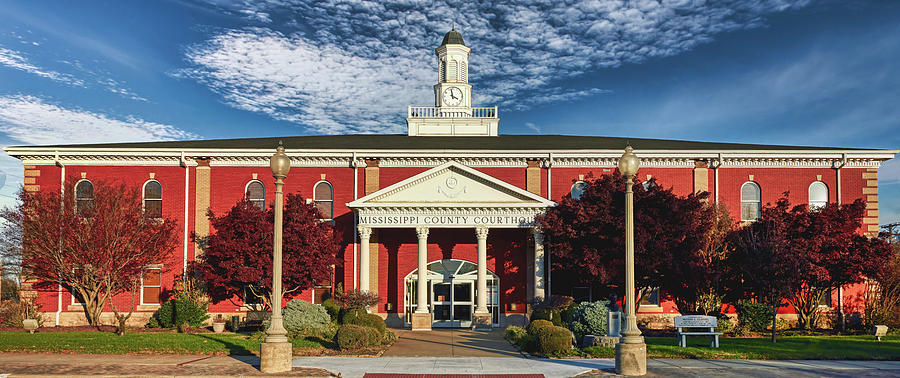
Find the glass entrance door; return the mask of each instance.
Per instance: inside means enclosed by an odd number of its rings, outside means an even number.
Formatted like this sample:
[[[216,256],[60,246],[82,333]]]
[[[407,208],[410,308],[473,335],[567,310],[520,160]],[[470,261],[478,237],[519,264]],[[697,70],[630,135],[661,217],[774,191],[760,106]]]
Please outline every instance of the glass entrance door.
[[[467,261],[457,260],[440,260],[428,264],[427,281],[426,285],[429,311],[433,314],[433,327],[471,327],[475,308],[476,268],[475,264]],[[492,315],[494,326],[499,326],[499,281],[496,275],[488,270],[487,295],[487,303],[489,311]],[[417,309],[417,271],[413,270],[405,279],[405,292],[406,322],[410,325],[412,313]]]

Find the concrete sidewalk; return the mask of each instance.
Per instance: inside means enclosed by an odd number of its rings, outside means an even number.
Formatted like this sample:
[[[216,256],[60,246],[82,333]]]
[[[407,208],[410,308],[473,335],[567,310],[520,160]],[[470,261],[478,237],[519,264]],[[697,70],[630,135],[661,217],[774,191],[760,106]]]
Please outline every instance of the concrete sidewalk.
[[[303,366],[321,368],[344,377],[363,377],[365,373],[426,374],[542,374],[548,377],[591,377],[614,376],[614,359],[555,359],[533,358],[471,357],[454,358],[450,357],[392,357],[370,358],[335,357],[298,357],[294,359],[294,367]],[[783,360],[700,360],[678,359],[650,359],[648,363],[648,377],[788,377],[792,378],[807,377],[859,377],[863,376],[882,377],[900,377],[900,361],[834,361],[812,360],[795,361]]]

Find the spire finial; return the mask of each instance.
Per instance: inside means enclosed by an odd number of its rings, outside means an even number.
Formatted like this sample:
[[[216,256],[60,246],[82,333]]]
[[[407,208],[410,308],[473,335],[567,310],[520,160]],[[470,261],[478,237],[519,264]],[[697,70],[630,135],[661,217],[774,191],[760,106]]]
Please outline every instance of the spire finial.
[[[451,30],[455,30],[455,20],[451,20]]]

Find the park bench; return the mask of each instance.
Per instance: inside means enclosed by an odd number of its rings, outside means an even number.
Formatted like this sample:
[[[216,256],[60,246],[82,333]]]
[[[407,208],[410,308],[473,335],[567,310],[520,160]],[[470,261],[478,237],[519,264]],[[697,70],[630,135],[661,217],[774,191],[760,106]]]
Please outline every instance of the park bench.
[[[686,336],[710,336],[710,347],[719,348],[719,343],[718,336],[722,334],[721,332],[715,332],[717,321],[716,317],[700,315],[685,315],[674,318],[674,323],[677,330],[676,335],[679,347],[686,347]]]

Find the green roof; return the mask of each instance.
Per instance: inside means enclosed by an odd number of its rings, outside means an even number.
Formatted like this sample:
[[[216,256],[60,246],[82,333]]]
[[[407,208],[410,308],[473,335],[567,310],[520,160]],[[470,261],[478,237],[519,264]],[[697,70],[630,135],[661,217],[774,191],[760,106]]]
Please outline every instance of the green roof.
[[[464,41],[461,35],[458,31],[452,29],[446,33],[442,41],[441,46],[449,44],[454,44],[465,45]]]
[[[25,147],[56,148],[112,149],[228,149],[274,149],[280,140],[289,149],[360,150],[464,150],[505,151],[539,150],[546,151],[560,150],[564,151],[587,150],[620,150],[630,143],[636,150],[795,150],[863,150],[848,148],[747,144],[655,139],[592,136],[546,135],[456,136],[418,136],[374,134],[360,134],[356,135],[325,135],[179,141],[120,143],[38,146],[20,146]]]

